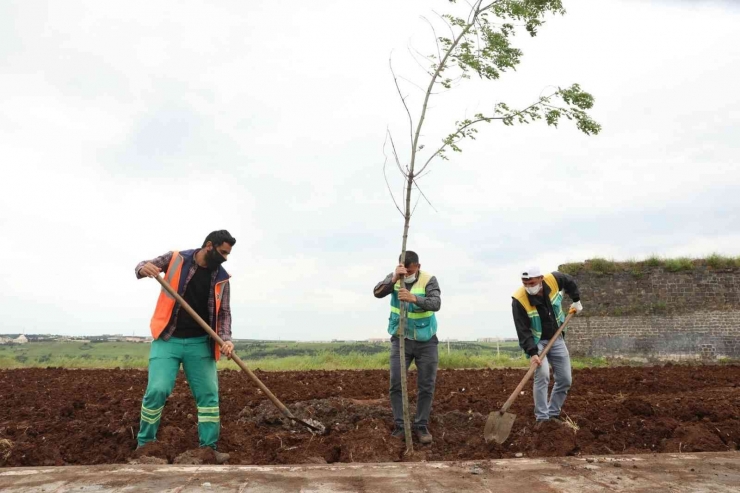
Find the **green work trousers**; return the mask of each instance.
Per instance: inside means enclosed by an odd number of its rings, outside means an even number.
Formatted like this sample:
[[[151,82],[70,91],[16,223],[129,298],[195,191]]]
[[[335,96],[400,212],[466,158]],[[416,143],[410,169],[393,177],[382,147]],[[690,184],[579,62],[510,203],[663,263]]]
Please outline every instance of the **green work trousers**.
[[[182,364],[188,382],[196,401],[197,409],[199,438],[200,446],[215,448],[219,436],[220,428],[217,369],[208,336],[190,338],[178,338],[172,337],[167,341],[159,339],[152,342],[149,360],[148,384],[143,400],[141,411],[140,431],[137,438],[139,446],[155,440],[166,400],[173,391],[177,375]]]

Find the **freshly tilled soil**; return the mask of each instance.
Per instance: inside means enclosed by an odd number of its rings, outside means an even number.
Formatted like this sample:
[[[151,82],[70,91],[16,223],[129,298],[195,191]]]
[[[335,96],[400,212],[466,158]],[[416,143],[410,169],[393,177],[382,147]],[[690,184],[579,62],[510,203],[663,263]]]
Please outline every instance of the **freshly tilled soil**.
[[[571,426],[550,422],[535,431],[531,388],[528,384],[510,411],[518,415],[508,441],[502,445],[484,443],[483,430],[488,413],[500,408],[523,376],[525,370],[439,370],[430,429],[435,438],[431,446],[416,445],[414,456],[405,456],[403,442],[390,436],[392,420],[387,393],[388,371],[257,372],[261,379],[298,417],[319,420],[328,430],[320,436],[286,420],[245,376],[236,371],[220,371],[222,433],[218,451],[230,453],[229,464],[320,464],[338,462],[382,462],[406,460],[460,460],[600,454],[721,451],[737,450],[740,443],[740,366],[662,366],[574,370],[574,383],[563,411]],[[182,374],[165,408],[157,441],[135,451],[141,401],[147,380],[146,370],[71,370],[47,368],[0,371],[0,466],[37,466],[131,462],[213,463],[209,452],[198,451],[196,406]],[[412,411],[415,404],[415,373],[408,374]]]

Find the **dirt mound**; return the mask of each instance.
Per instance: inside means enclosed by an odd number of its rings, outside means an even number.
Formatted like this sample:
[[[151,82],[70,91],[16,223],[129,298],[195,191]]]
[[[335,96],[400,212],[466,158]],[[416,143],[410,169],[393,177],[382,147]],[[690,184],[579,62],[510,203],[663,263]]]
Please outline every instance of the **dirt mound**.
[[[434,460],[474,460],[565,455],[713,451],[738,449],[740,433],[740,365],[589,369],[574,371],[574,386],[565,405],[564,413],[576,423],[578,431],[553,423],[535,431],[531,387],[516,401],[509,411],[517,415],[509,440],[502,445],[484,443],[483,431],[488,413],[500,408],[524,375],[524,370],[439,370],[429,429],[435,440],[428,446],[415,445],[416,455],[404,456],[404,443],[390,437],[393,421],[387,394],[388,371],[356,371],[256,372],[299,418],[316,419],[328,427],[326,434],[313,434],[304,427],[290,422],[240,372],[219,371],[221,432],[218,451],[230,453],[229,464],[281,464]],[[191,460],[212,463],[212,459],[187,452],[199,449],[195,402],[181,374],[164,410],[157,440],[136,451],[141,401],[147,382],[147,372],[136,370],[21,369],[0,371],[3,404],[0,408],[0,463],[10,467],[116,463],[159,463]],[[415,412],[415,372],[409,373],[410,411]]]
[[[355,423],[355,427],[342,435],[340,456],[338,462],[390,462],[400,460],[401,454],[405,449],[404,441],[390,436],[391,428],[383,421],[379,419],[367,418]]]
[[[628,398],[623,402],[623,406],[629,410],[631,414],[638,416],[652,416],[655,414],[653,408],[650,403],[642,399],[638,398]]]
[[[10,456],[13,446],[13,442],[7,439],[0,439],[0,467],[4,466]]]
[[[163,460],[167,463],[172,463],[176,454],[175,450],[168,443],[161,441],[155,441],[146,444],[142,447],[135,450],[132,455],[132,459],[145,459],[143,458],[151,459],[155,458]]]
[[[206,447],[190,450],[189,450],[177,456],[173,461],[174,464],[187,465],[216,464],[217,462],[214,449]]]
[[[716,430],[714,430],[702,423],[691,423],[679,426],[674,432],[672,438],[667,440],[663,448],[663,452],[700,452],[727,451],[728,447],[719,436]]]
[[[536,452],[536,455],[543,456],[566,456],[573,455],[578,451],[577,438],[577,431],[569,426],[553,420],[542,423],[540,428],[533,431],[533,438],[531,442],[530,454]]]

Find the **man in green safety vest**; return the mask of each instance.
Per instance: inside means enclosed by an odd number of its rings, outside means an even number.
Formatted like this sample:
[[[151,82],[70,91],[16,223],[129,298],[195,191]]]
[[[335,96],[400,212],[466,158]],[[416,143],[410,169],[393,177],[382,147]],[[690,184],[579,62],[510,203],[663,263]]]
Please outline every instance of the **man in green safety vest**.
[[[536,428],[540,428],[545,421],[561,422],[560,417],[561,410],[572,383],[570,356],[565,341],[566,328],[552,346],[547,356],[541,359],[539,355],[566,319],[562,304],[564,291],[573,301],[570,311],[580,313],[583,309],[577,284],[571,276],[555,271],[543,275],[538,267],[530,267],[521,272],[521,285],[512,296],[512,304],[513,316],[521,348],[531,360],[531,365],[537,368],[534,375],[533,393],[535,408]],[[550,365],[552,365],[555,382],[548,400],[548,390],[550,379]]]
[[[405,264],[399,264],[394,271],[376,285],[373,292],[376,298],[382,298],[391,294],[391,304],[388,331],[391,335],[390,378],[390,399],[395,425],[391,436],[404,439],[400,355],[400,343],[397,333],[400,317],[400,302],[408,303],[405,337],[405,358],[406,370],[414,360],[417,368],[417,385],[418,393],[414,430],[420,443],[425,444],[432,444],[432,436],[428,429],[429,420],[435,387],[438,362],[437,320],[435,314],[441,307],[440,289],[436,277],[422,270],[416,252],[406,251]],[[400,280],[401,275],[405,276],[402,287]]]

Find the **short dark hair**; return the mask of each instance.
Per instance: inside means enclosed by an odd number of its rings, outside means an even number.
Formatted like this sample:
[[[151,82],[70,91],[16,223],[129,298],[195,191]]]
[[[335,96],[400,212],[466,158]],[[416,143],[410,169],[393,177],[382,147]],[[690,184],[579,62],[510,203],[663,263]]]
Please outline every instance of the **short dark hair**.
[[[233,247],[237,240],[226,230],[218,230],[210,233],[205,239],[202,246],[205,247],[210,240],[214,247],[218,247],[224,243],[228,243],[228,244]]]
[[[405,259],[404,266],[407,267],[414,263],[417,264],[419,263],[419,259],[418,254],[412,251],[407,250],[406,253]],[[399,256],[399,263],[401,260],[401,256]]]

